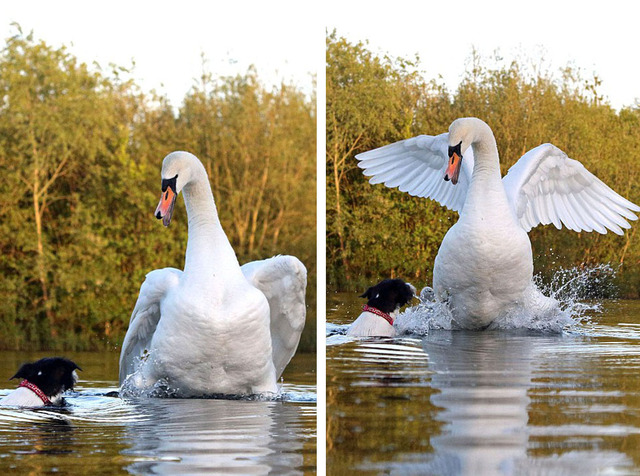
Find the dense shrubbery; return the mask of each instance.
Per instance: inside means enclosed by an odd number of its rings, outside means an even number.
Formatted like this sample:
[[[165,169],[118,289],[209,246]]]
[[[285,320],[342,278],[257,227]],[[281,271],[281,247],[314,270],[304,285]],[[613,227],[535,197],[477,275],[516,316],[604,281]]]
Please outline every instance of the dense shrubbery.
[[[452,93],[435,81],[426,81],[419,72],[417,62],[374,55],[363,43],[353,44],[334,33],[327,37],[327,276],[329,288],[345,290],[360,289],[384,277],[403,277],[420,286],[431,283],[433,262],[442,238],[458,216],[430,200],[419,198],[379,185],[371,186],[356,165],[355,154],[415,135],[446,132],[450,123],[458,117],[477,116],[489,124],[496,135],[503,173],[526,151],[542,143],[551,142],[582,163],[615,190],[636,203],[640,203],[638,176],[640,172],[640,111],[632,106],[617,112],[598,96],[599,79],[584,81],[575,69],[568,68],[558,74],[552,74],[514,62],[506,65],[498,61],[496,66],[483,66],[489,61],[473,55],[466,76],[457,90]],[[558,232],[553,226],[539,227],[531,232],[536,271],[549,276],[556,268],[607,263],[618,266],[618,280],[621,296],[636,297],[640,294],[640,243],[635,237],[639,224],[635,224],[622,238],[614,234],[576,233],[564,229]]]
[[[19,31],[0,52],[0,251],[0,271],[3,277],[0,293],[0,349],[43,348],[84,349],[114,347],[122,341],[141,282],[148,270],[168,266],[182,268],[186,243],[186,214],[181,199],[177,205],[173,225],[166,231],[153,216],[160,189],[160,168],[163,157],[173,150],[188,150],[200,157],[208,170],[221,219],[241,262],[283,253],[298,255],[309,269],[309,321],[302,346],[310,350],[315,344],[315,101],[287,84],[267,90],[252,69],[242,76],[217,78],[204,73],[198,86],[189,91],[177,113],[164,97],[142,93],[125,70],[97,71],[79,62],[63,48],[56,49]]]

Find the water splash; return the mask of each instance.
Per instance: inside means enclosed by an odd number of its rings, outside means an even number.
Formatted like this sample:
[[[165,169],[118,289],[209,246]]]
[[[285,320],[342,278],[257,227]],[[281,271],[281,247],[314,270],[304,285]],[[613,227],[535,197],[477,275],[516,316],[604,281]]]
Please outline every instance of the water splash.
[[[126,400],[135,400],[151,398],[156,399],[211,399],[271,402],[288,402],[307,403],[316,401],[315,387],[286,384],[281,380],[278,385],[278,393],[234,394],[226,394],[218,393],[196,396],[185,396],[179,387],[171,385],[168,379],[162,377],[149,386],[140,368],[132,374],[126,377],[119,391],[119,397]]]
[[[181,396],[179,389],[175,389],[167,386],[165,380],[160,380],[157,385],[150,389],[134,389],[128,388],[124,393],[121,389],[120,395],[127,400],[137,400],[150,398],[155,399],[195,399],[239,400],[250,402],[284,402],[307,403],[315,403],[317,399],[313,386],[296,386],[280,384],[278,393],[234,394],[210,394],[206,395],[185,397]]]
[[[613,279],[616,272],[615,268],[608,264],[563,268],[556,271],[549,282],[545,283],[540,276],[536,276],[525,294],[524,302],[515,307],[503,316],[498,316],[489,327],[489,330],[524,329],[554,333],[578,330],[591,323],[591,315],[601,311],[601,303],[593,300],[605,297],[611,297],[614,293]],[[446,303],[437,301],[432,289],[427,287],[422,290],[420,297],[421,302],[416,306],[409,308],[399,315],[395,324],[399,335],[426,335],[432,329],[450,330],[458,328]]]
[[[336,324],[328,322],[326,324],[326,338],[333,336],[338,335],[346,335],[347,332],[351,324]]]
[[[136,372],[126,378],[121,387],[120,392],[120,398],[179,398],[180,393],[180,389],[171,386],[167,379],[162,378],[157,380],[153,385],[149,386],[142,383],[141,372]]]
[[[592,266],[579,266],[571,268],[561,268],[554,273],[549,283],[545,283],[539,274],[534,277],[534,281],[541,292],[567,305],[574,304],[584,300],[608,298],[614,297],[617,292],[614,282],[617,269],[609,264],[601,264]]]

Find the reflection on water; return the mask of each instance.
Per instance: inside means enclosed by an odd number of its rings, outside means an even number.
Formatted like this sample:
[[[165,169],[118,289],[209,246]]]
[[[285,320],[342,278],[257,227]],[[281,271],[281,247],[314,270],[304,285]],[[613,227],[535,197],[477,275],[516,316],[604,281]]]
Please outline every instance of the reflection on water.
[[[640,470],[640,348],[640,328],[635,322],[640,314],[640,302],[608,302],[602,315],[594,318],[599,324],[582,332],[560,335],[496,331],[488,332],[434,331],[419,339],[373,339],[353,341],[337,335],[330,337],[327,352],[328,474],[340,474],[354,469],[364,474],[580,474],[637,474]],[[339,295],[328,317],[334,332],[354,318],[346,310],[357,313],[358,302]]]
[[[178,472],[191,473],[198,469],[202,471],[218,468],[222,473],[266,474],[270,471],[280,474],[291,469],[303,467],[303,442],[295,430],[301,430],[299,407],[292,405],[284,405],[279,402],[256,402],[213,400],[154,400],[150,406],[148,401],[139,401],[133,405],[146,411],[148,420],[143,424],[127,426],[126,434],[129,448],[123,453],[134,457],[135,463],[128,468],[136,472],[169,474]]]
[[[207,399],[122,399],[105,395],[117,386],[117,354],[69,354],[84,369],[76,392],[67,398],[70,407],[61,410],[0,408],[0,469],[29,473],[60,472],[64,474],[117,474],[126,471],[135,474],[314,474],[316,454],[315,356],[306,354],[298,354],[284,373],[283,396],[279,401],[258,401]],[[11,376],[15,366],[26,360],[33,360],[40,356],[0,353],[9,364],[2,365],[2,373]],[[116,371],[107,375],[99,371],[105,367],[104,360],[114,358]],[[96,380],[85,380],[89,375]],[[0,392],[5,395],[10,388]],[[106,366],[114,370],[111,363]]]
[[[433,437],[431,441],[437,456],[430,464],[435,470],[446,468],[465,474],[491,474],[503,469],[513,472],[514,461],[526,456],[527,433],[526,428],[528,420],[527,408],[530,400],[527,394],[531,378],[531,338],[510,339],[488,333],[450,332],[438,332],[424,338],[423,347],[428,356],[433,372],[431,386],[440,391],[431,397],[432,403],[440,409],[436,419],[445,423],[441,434]]]

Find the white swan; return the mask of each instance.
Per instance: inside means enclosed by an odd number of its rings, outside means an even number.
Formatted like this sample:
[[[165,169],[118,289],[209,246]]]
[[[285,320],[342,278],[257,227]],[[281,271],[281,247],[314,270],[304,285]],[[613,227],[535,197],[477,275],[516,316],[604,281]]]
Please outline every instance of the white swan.
[[[433,272],[433,286],[438,300],[448,301],[454,320],[460,327],[472,329],[484,328],[519,305],[535,302],[544,305],[545,299],[532,284],[533,269],[531,244],[527,232],[539,224],[554,224],[559,230],[562,225],[575,231],[590,231],[623,233],[622,228],[631,228],[626,219],[635,220],[639,207],[619,195],[574,160],[552,144],[543,144],[526,153],[509,171],[505,178],[501,177],[497,147],[493,133],[487,124],[476,118],[462,118],[452,122],[448,133],[432,136],[423,135],[394,143],[356,156],[372,184],[383,183],[415,196],[431,198],[460,214],[459,220],[445,235],[435,260]]]
[[[277,392],[277,381],[296,350],[305,320],[306,268],[296,257],[281,256],[240,266],[233,250],[221,226],[205,169],[195,156],[186,152],[173,152],[165,157],[162,167],[162,196],[155,215],[168,227],[176,198],[182,190],[188,217],[188,238],[184,269],[165,268],[150,272],[141,287],[120,355],[120,385],[129,390],[133,389],[153,395],[154,389],[167,386],[175,396],[186,397],[216,394],[245,394]]]

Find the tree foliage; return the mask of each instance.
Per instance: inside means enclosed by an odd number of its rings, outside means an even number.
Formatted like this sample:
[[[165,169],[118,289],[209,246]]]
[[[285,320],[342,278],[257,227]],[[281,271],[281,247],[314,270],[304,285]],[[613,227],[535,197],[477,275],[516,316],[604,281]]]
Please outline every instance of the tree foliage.
[[[438,134],[447,130],[450,123],[458,117],[476,116],[487,122],[495,132],[503,174],[526,151],[542,143],[551,142],[582,163],[615,190],[636,203],[640,202],[638,182],[640,162],[634,159],[640,139],[640,111],[632,106],[615,112],[599,94],[600,79],[584,80],[576,68],[566,68],[555,75],[536,65],[515,61],[507,64],[478,56],[473,52],[465,77],[455,92],[450,92],[435,80],[425,80],[418,63],[374,55],[363,43],[352,44],[333,32],[327,38],[327,260],[328,286],[337,289],[360,288],[385,277],[403,277],[421,286],[431,283],[433,262],[442,238],[458,216],[433,201],[414,197],[381,185],[371,186],[357,167],[355,154],[418,134]],[[609,262],[621,266],[618,272],[620,290],[623,295],[637,297],[640,292],[640,244],[635,238],[638,224],[621,237],[613,234],[577,233],[548,226],[535,228],[531,233],[536,271],[548,275],[558,268]]]
[[[171,150],[189,150],[201,158],[207,167],[223,225],[242,262],[286,253],[298,256],[309,269],[308,303],[311,311],[305,341],[306,348],[313,348],[315,295],[315,102],[287,83],[270,89],[262,85],[254,69],[236,77],[215,78],[205,72],[201,83],[186,94],[182,105],[176,112],[166,98],[141,92],[125,69],[114,67],[108,72],[82,64],[63,47],[57,49],[18,31],[0,52],[0,167],[4,174],[0,184],[0,271],[4,277],[0,295],[4,304],[0,312],[0,348],[46,348],[83,349],[116,347],[122,340],[142,281],[149,270],[169,266],[182,268],[187,234],[185,206],[178,202],[173,226],[167,230],[152,216],[159,196],[161,160]]]

